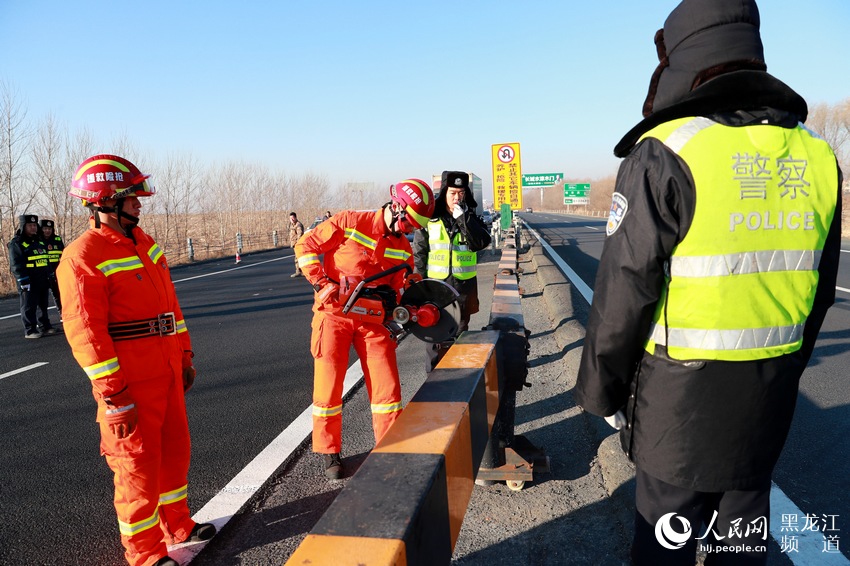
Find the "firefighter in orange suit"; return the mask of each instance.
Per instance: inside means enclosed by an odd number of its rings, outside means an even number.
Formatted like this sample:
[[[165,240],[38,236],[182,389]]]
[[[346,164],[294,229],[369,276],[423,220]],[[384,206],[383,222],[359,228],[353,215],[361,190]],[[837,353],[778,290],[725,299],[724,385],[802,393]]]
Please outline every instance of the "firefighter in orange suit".
[[[191,344],[163,253],[154,240],[137,226],[141,207],[139,197],[155,194],[145,176],[130,161],[114,155],[97,155],[85,160],[76,171],[69,194],[82,199],[93,215],[90,228],[66,248],[56,272],[63,300],[63,316],[67,339],[76,359],[91,381],[101,435],[101,452],[115,475],[114,503],[126,559],[133,566],[179,564],[167,555],[167,544],[207,540],[216,533],[213,524],[197,524],[191,519],[187,503],[187,476],[190,458],[190,439],[184,397],[194,380]]]
[[[343,473],[341,458],[342,396],[344,377],[347,370],[350,348],[352,344],[360,360],[371,405],[373,429],[377,443],[401,413],[401,391],[395,351],[397,345],[390,332],[383,324],[363,322],[343,314],[339,299],[339,283],[344,277],[369,278],[404,262],[413,267],[411,246],[405,235],[426,226],[434,208],[433,192],[426,183],[417,179],[409,179],[390,187],[391,201],[375,212],[340,211],[303,236],[294,248],[299,266],[316,291],[310,353],[314,356],[313,430],[312,438],[313,451],[324,455],[324,473],[330,479],[339,479]],[[405,273],[401,270],[374,283],[387,285],[398,294],[404,285]]]

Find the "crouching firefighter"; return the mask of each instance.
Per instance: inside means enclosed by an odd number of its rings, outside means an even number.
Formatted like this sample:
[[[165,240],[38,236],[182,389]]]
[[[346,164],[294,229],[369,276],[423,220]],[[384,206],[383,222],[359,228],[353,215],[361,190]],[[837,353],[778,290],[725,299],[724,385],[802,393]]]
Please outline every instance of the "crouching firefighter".
[[[133,566],[178,565],[167,553],[167,544],[208,540],[216,531],[212,524],[197,524],[191,519],[187,503],[187,477],[190,459],[190,439],[184,396],[195,380],[190,339],[172,283],[167,262],[157,243],[138,226],[141,206],[139,197],[149,197],[155,192],[146,175],[126,159],[112,155],[97,155],[85,160],[76,171],[69,194],[82,199],[92,213],[91,227],[65,249],[57,270],[67,339],[76,359],[91,381],[101,435],[101,451],[114,474],[114,503],[126,559]]]
[[[346,305],[340,302],[340,282],[343,282],[343,297],[350,295],[353,282],[366,280],[404,263],[408,269],[398,269],[369,283],[372,289],[370,300],[377,304],[386,304],[388,292],[397,303],[409,272],[413,269],[411,246],[405,235],[426,225],[434,209],[434,197],[429,186],[419,179],[409,179],[390,187],[391,200],[376,212],[340,211],[300,238],[295,247],[299,267],[316,291],[312,324],[311,353],[314,359],[313,422],[312,444],[314,452],[324,455],[324,473],[330,479],[342,478],[341,446],[343,381],[347,370],[350,348],[352,344],[360,360],[371,405],[373,431],[377,443],[400,414],[403,406],[396,357],[396,342],[392,332],[381,320],[385,317],[372,318],[358,305],[343,312]]]

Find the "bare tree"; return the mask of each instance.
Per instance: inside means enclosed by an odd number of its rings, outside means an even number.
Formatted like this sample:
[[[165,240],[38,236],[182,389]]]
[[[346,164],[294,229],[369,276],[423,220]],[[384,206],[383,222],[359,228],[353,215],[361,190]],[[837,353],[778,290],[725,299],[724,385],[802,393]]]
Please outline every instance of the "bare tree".
[[[30,133],[26,120],[26,110],[18,99],[17,94],[6,82],[0,82],[0,251],[3,265],[0,269],[0,284],[6,289],[11,280],[8,271],[8,244],[14,234],[17,215],[25,211],[33,199],[33,193],[25,184],[24,161]]]

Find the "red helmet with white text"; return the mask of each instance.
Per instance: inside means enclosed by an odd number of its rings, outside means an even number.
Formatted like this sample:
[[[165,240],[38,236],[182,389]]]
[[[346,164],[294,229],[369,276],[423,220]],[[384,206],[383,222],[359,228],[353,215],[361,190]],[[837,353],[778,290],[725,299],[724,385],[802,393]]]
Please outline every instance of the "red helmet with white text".
[[[421,180],[412,178],[405,180],[390,187],[390,195],[393,203],[399,205],[403,208],[405,218],[416,228],[421,228],[425,227],[433,214],[435,206],[433,193],[428,184]]]
[[[144,174],[131,162],[121,157],[107,154],[102,154],[90,157],[81,163],[75,172],[69,194],[83,200],[84,205],[92,204],[100,206],[104,200],[113,199],[118,199],[131,196],[150,196],[155,194],[155,188],[147,181],[149,175]]]

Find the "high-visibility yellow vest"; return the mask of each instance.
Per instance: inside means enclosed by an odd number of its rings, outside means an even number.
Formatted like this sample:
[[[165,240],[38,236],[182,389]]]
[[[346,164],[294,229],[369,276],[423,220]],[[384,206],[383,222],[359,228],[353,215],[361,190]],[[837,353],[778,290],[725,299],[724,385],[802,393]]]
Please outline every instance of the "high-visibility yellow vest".
[[[427,262],[427,277],[435,279],[445,279],[450,275],[459,280],[471,279],[477,275],[477,253],[469,250],[468,245],[461,242],[461,236],[458,232],[451,241],[441,219],[435,219],[428,222],[429,252]]]
[[[685,161],[692,175],[696,194],[695,216],[687,234],[674,250],[668,264],[667,285],[658,304],[646,349],[652,355],[657,344],[666,346],[670,358],[742,361],[771,358],[800,349],[804,325],[813,305],[818,279],[818,266],[837,203],[837,167],[834,155],[828,144],[801,124],[792,129],[769,125],[728,127],[703,117],[677,119],[659,126],[644,134],[658,139]]]

